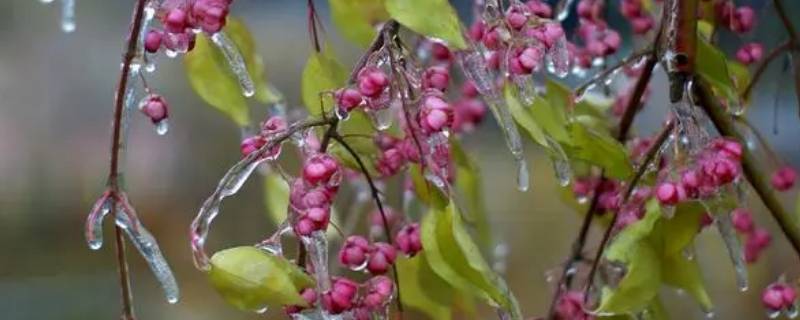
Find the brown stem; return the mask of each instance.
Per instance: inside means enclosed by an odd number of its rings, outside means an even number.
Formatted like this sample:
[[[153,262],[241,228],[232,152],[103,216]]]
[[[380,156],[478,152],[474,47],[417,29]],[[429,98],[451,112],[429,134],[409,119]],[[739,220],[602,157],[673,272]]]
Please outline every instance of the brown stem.
[[[317,27],[316,23],[317,19],[317,15],[315,7],[313,0],[307,0],[308,12],[308,25],[309,33],[311,36],[312,45],[317,53],[321,52],[321,48],[319,40]]]
[[[350,155],[354,158],[366,179],[371,191],[372,196],[381,215],[382,223],[386,234],[387,242],[392,245],[393,241],[391,231],[382,201],[380,198],[380,192],[376,186],[367,168],[358,153],[339,135],[334,133],[330,136],[346,149]],[[397,307],[401,317],[402,317],[403,309],[401,299],[399,274],[396,267],[396,264],[392,264],[394,279],[397,290]]]
[[[626,186],[621,203],[625,204],[629,199],[641,179],[645,174],[653,161],[655,161],[660,151],[662,146],[667,140],[675,126],[675,121],[670,121],[664,127],[655,140],[653,144],[647,151],[644,158],[637,171],[633,177]],[[595,256],[589,274],[587,278],[587,282],[584,294],[584,299],[588,299],[590,290],[593,284],[593,280],[596,274],[606,246],[610,239],[619,216],[619,214],[615,213],[606,229]]]
[[[748,100],[753,89],[771,62],[778,57],[781,53],[790,48],[791,42],[787,41],[772,49],[767,55],[761,63],[757,66],[752,78],[743,92],[741,97],[745,100]]]
[[[122,121],[124,110],[125,93],[127,88],[132,62],[136,57],[138,42],[140,36],[146,0],[137,0],[134,9],[130,30],[128,36],[126,50],[123,57],[122,68],[118,82],[112,124],[112,139],[110,153],[111,153],[108,180],[109,195],[117,199],[119,192],[119,162],[122,145]],[[120,227],[115,225],[115,241],[121,299],[122,303],[122,320],[134,320],[133,298],[130,287],[130,278],[123,235]],[[117,213],[115,204],[111,209],[111,214],[114,218]]]
[[[754,157],[745,147],[742,157],[741,165],[745,176],[770,212],[773,217],[780,227],[782,231],[800,258],[800,229],[793,220],[791,213],[785,210],[773,191],[763,172],[758,167]],[[695,93],[698,99],[699,105],[705,112],[721,135],[730,137],[743,142],[743,138],[735,128],[730,117],[725,113],[723,108],[713,96],[708,85],[700,79],[695,81],[696,92]]]
[[[552,319],[555,315],[555,307],[563,292],[563,290],[570,287],[571,277],[569,271],[582,256],[581,252],[585,246],[589,231],[595,215],[603,182],[606,181],[605,172],[601,173],[599,183],[595,186],[590,204],[582,223],[578,236],[573,244],[570,254],[565,264],[550,305],[547,319]],[[643,95],[652,77],[653,71],[657,62],[657,58],[655,50],[646,51],[649,56],[648,57],[642,73],[635,84],[633,92],[620,121],[616,137],[617,141],[623,143],[627,140],[627,136],[632,126],[633,121],[640,108]]]
[[[793,72],[796,98],[798,106],[798,116],[800,116],[800,47],[796,47],[792,52],[792,56],[791,56],[793,64]]]
[[[786,30],[790,37],[791,41],[796,45],[800,45],[800,37],[795,30],[790,18],[788,16],[786,12],[787,11],[783,4],[781,0],[773,0],[776,12],[777,12]]]

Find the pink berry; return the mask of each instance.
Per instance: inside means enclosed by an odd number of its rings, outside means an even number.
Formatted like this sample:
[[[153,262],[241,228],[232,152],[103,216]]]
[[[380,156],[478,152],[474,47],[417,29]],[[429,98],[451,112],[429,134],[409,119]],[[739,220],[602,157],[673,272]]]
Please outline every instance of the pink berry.
[[[375,68],[366,68],[360,72],[358,79],[358,89],[362,95],[372,98],[375,98],[381,95],[388,86],[389,84],[389,77],[382,71]]]
[[[363,98],[361,94],[358,90],[348,88],[337,90],[335,95],[338,106],[344,109],[344,111],[348,111],[348,112],[357,107],[363,102]]]
[[[185,11],[179,8],[172,8],[166,15],[164,19],[163,24],[166,30],[170,33],[183,33],[186,27],[187,23],[187,16]]]
[[[240,148],[242,155],[246,157],[246,156],[262,147],[264,145],[264,141],[258,136],[253,136],[244,139],[241,143]]]
[[[473,41],[482,41],[486,31],[486,27],[483,21],[479,20],[475,22],[470,26],[468,33],[470,37]]]
[[[218,32],[224,27],[229,10],[230,0],[196,0],[192,5],[191,11],[195,24],[205,32],[211,34]]]
[[[737,8],[733,15],[731,22],[731,30],[738,33],[744,33],[748,32],[754,28],[755,22],[755,14],[753,9],[746,6],[741,7]]]
[[[773,311],[783,309],[785,304],[783,294],[783,289],[784,285],[780,284],[772,284],[763,291],[761,299],[764,306],[766,308]]]
[[[161,31],[157,30],[150,30],[145,37],[144,46],[145,50],[149,53],[154,53],[158,51],[161,46],[162,42],[163,35]]]
[[[320,184],[327,184],[339,170],[338,164],[334,158],[326,154],[318,154],[309,158],[305,163],[303,169],[303,179],[310,185],[314,186]]]
[[[479,93],[478,89],[475,85],[475,83],[470,80],[466,81],[465,81],[461,89],[461,92],[464,97],[469,98],[474,98],[478,97]]]
[[[367,270],[372,274],[383,274],[387,272],[390,267],[394,262],[396,258],[396,253],[395,248],[386,243],[380,242],[373,244],[370,248],[369,258],[367,265]]]
[[[763,55],[763,47],[760,43],[752,42],[744,45],[736,52],[736,57],[738,61],[746,65],[751,64],[761,59]]]
[[[387,177],[395,175],[404,166],[405,162],[405,158],[400,150],[394,148],[390,148],[380,153],[376,164],[376,168],[382,177]]]
[[[423,77],[423,88],[431,88],[436,89],[440,91],[445,91],[449,84],[450,77],[447,68],[439,66],[434,66],[429,68],[424,72]]]
[[[749,237],[757,247],[761,249],[768,247],[771,242],[771,236],[768,231],[762,228],[756,228]]]
[[[682,201],[685,196],[680,194],[684,193],[681,186],[675,184],[670,182],[664,182],[659,184],[656,190],[656,197],[662,205],[672,206],[677,204]]]
[[[367,252],[369,249],[369,242],[363,237],[354,235],[347,238],[339,253],[339,262],[352,269],[361,268],[367,260]]]
[[[432,55],[435,59],[444,61],[445,60],[450,60],[452,59],[452,55],[450,49],[445,45],[441,43],[437,42],[432,42],[431,47],[431,51]]]
[[[552,15],[552,10],[550,6],[545,2],[538,0],[528,0],[526,4],[531,13],[539,17],[544,18],[550,18]]]
[[[398,232],[395,238],[395,245],[400,251],[408,256],[413,256],[421,250],[422,250],[422,245],[420,235],[420,228],[418,223],[414,223],[405,226]]]
[[[528,18],[521,12],[513,9],[508,13],[506,15],[506,21],[511,28],[517,30],[521,29],[527,22]]]
[[[382,307],[388,304],[394,289],[394,286],[392,280],[385,276],[375,276],[367,282],[367,292],[362,301],[363,306],[370,310],[378,310]]]
[[[355,306],[355,300],[358,288],[358,284],[348,279],[342,278],[334,278],[331,285],[331,289],[322,296],[322,305],[330,314],[339,314],[349,310]]]
[[[750,211],[744,208],[736,208],[732,213],[732,220],[734,228],[741,233],[747,234],[754,230],[754,223]]]
[[[779,191],[786,191],[790,189],[794,186],[797,176],[796,171],[792,167],[788,166],[783,166],[774,173],[771,178],[771,183],[774,188]]]
[[[154,123],[158,123],[167,118],[168,116],[168,106],[165,100],[162,96],[153,94],[147,98],[140,103],[139,107],[142,113],[143,113]]]

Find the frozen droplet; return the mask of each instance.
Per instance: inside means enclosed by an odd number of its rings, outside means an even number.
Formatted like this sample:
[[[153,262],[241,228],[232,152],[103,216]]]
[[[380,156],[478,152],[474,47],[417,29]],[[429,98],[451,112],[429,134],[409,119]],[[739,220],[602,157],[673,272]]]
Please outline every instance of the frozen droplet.
[[[518,190],[524,192],[528,191],[529,187],[529,179],[530,179],[526,161],[522,160],[516,160],[517,166],[517,186]]]
[[[707,310],[703,312],[706,319],[714,319],[716,316],[715,312],[712,310]]]
[[[564,187],[568,186],[572,178],[573,174],[569,160],[560,144],[548,135],[547,140],[549,146],[552,151],[551,156],[551,160],[553,163],[554,172],[560,186]]]
[[[767,309],[766,312],[766,316],[770,319],[775,319],[779,317],[781,313],[781,310],[779,309],[775,310],[771,309]]]
[[[553,45],[548,51],[546,58],[548,71],[560,78],[563,78],[569,75],[570,69],[570,61],[571,63],[566,36],[562,35]]]
[[[350,114],[346,109],[341,107],[337,107],[336,109],[335,107],[335,114],[336,116],[339,120],[344,121],[348,119],[350,115]]]
[[[518,89],[518,94],[523,105],[529,106],[533,104],[537,95],[536,88],[535,89],[534,79],[532,75],[527,75],[525,76],[516,76],[512,77],[513,81],[516,85]]]
[[[370,114],[374,125],[376,129],[382,131],[387,129],[391,127],[393,121],[394,113],[393,108],[388,107],[375,110],[371,111]]]
[[[212,41],[222,52],[226,59],[231,70],[237,78],[245,97],[252,97],[255,93],[255,86],[248,72],[244,59],[236,46],[223,31],[219,31],[211,36]]]
[[[734,266],[737,283],[737,285],[740,291],[746,291],[748,288],[748,274],[741,245],[734,228],[730,215],[725,213],[715,214],[715,225],[727,249],[730,259]]]
[[[53,2],[55,0],[39,0],[40,2],[41,3],[48,4]]]
[[[97,200],[87,218],[85,229],[85,235],[89,248],[93,250],[99,250],[103,244],[103,222],[105,217],[107,216],[111,209],[113,201],[106,192],[101,198]]]
[[[169,126],[168,119],[164,119],[155,124],[156,132],[159,135],[164,135],[168,132]]]
[[[794,303],[784,310],[784,313],[787,318],[794,319],[798,317],[799,314],[800,316],[800,311],[796,303]]]
[[[695,259],[696,253],[695,249],[693,245],[690,245],[683,249],[682,253],[683,257],[690,261]]]
[[[494,77],[487,66],[486,61],[482,53],[474,48],[471,50],[458,51],[457,55],[459,63],[466,77],[474,83],[477,90],[484,96],[488,96],[488,99],[496,99],[499,95],[498,90],[494,81]]]
[[[556,6],[556,17],[558,21],[563,21],[567,19],[569,15],[571,6],[574,1],[575,0],[559,0],[559,1]]]
[[[145,64],[145,71],[149,73],[151,73],[155,71],[156,69],[156,64],[154,60],[155,59],[152,55],[151,58],[150,56]]]
[[[117,226],[123,229],[134,246],[145,260],[156,278],[161,285],[166,297],[167,301],[174,304],[179,300],[179,288],[172,272],[157,243],[155,238],[150,233],[140,222],[133,208],[128,201],[124,194],[120,194],[117,204],[115,221]]]
[[[576,65],[574,66],[573,66],[571,71],[573,75],[574,75],[579,78],[583,78],[587,76],[588,72],[588,70],[577,65]]]
[[[178,56],[178,52],[170,49],[165,49],[165,53],[167,57],[172,58],[176,58]]]
[[[263,314],[267,312],[269,308],[267,307],[269,306],[264,306],[264,307],[253,311],[258,314]]]
[[[62,4],[61,21],[61,28],[63,32],[68,33],[75,31],[76,27],[75,18],[75,0],[61,0]]]

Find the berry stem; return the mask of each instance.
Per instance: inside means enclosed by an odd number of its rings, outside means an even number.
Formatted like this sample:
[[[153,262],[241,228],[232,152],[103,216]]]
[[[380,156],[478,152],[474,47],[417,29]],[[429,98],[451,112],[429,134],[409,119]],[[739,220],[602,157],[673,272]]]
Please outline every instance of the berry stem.
[[[600,176],[600,182],[595,186],[591,201],[583,220],[581,226],[578,236],[572,246],[570,254],[565,264],[550,305],[548,313],[548,319],[552,319],[555,315],[555,308],[561,295],[563,294],[563,290],[570,287],[572,278],[569,273],[575,263],[581,259],[588,235],[599,201],[599,197],[603,183],[606,179],[604,170]],[[627,105],[624,113],[620,121],[616,138],[620,143],[624,143],[641,106],[641,99],[652,77],[652,74],[657,62],[657,57],[654,49],[645,51],[648,56],[642,73],[636,82],[632,96]],[[630,58],[624,60],[631,61],[635,59]],[[634,54],[630,56],[635,56],[638,54]],[[627,63],[620,63],[623,65]]]
[[[626,203],[632,194],[641,179],[645,174],[653,161],[657,159],[663,144],[667,141],[675,126],[675,121],[669,121],[664,127],[657,137],[654,142],[647,151],[643,160],[635,174],[627,184],[623,194],[622,204]],[[587,280],[584,293],[584,300],[588,299],[590,290],[593,284],[595,275],[601,260],[606,246],[610,239],[619,216],[619,213],[614,213],[611,220],[604,233],[591,267]]]
[[[381,215],[383,225],[388,243],[393,243],[390,226],[387,219],[382,201],[380,198],[380,193],[373,180],[367,168],[359,155],[342,137],[335,133],[330,136],[331,138],[344,147],[347,151],[355,160],[366,179],[371,191],[371,194]],[[401,299],[399,274],[395,264],[392,264],[393,274],[395,283],[397,290],[397,306],[401,320],[402,318],[403,308]]]
[[[770,51],[761,63],[757,66],[752,78],[743,92],[741,97],[745,100],[748,100],[753,89],[760,79],[763,74],[766,70],[770,63],[776,59],[780,54],[787,50],[791,47],[791,41],[786,41],[781,44]]]
[[[745,148],[743,152],[741,163],[745,176],[770,212],[773,217],[796,252],[799,259],[800,257],[800,228],[794,222],[791,214],[785,210],[776,196],[767,180],[765,180],[763,174],[756,164],[756,160],[749,150]],[[697,99],[699,105],[706,113],[720,134],[742,141],[743,137],[736,130],[731,119],[724,111],[724,109],[713,96],[707,83],[698,79],[695,86]]]
[[[115,99],[112,127],[112,135],[110,165],[108,179],[108,189],[110,196],[116,199],[119,193],[119,163],[122,141],[122,120],[124,111],[124,101],[132,62],[136,57],[138,42],[140,36],[146,0],[137,0],[135,5],[125,53],[123,57],[122,68],[119,79]],[[133,298],[130,286],[130,278],[123,235],[120,227],[115,225],[115,243],[122,304],[122,320],[134,320]],[[112,205],[110,213],[112,217],[116,217],[117,211],[116,205]]]

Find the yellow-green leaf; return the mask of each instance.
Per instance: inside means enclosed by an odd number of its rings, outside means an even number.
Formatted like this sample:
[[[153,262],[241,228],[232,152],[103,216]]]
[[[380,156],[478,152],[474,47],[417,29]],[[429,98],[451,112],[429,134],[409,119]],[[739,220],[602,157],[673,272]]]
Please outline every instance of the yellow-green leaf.
[[[268,214],[274,224],[280,224],[286,219],[289,202],[290,188],[288,184],[277,172],[271,171],[265,175],[264,181],[265,185],[264,187],[265,195],[264,199]]]
[[[725,97],[729,104],[739,104],[740,90],[744,89],[749,81],[749,71],[741,65],[734,62],[729,62],[725,54],[702,37],[698,37],[696,56],[697,63],[696,64],[697,73],[711,85],[714,90],[724,97]]]
[[[238,81],[235,75],[231,72],[227,62],[222,53],[206,36],[201,34],[197,36],[195,47],[184,57],[184,64],[189,81],[193,89],[205,102],[227,115],[239,126],[246,126],[249,122],[249,111],[246,99],[243,95]],[[264,75],[263,62],[257,52],[254,40],[246,26],[238,20],[229,18],[227,24],[223,30],[234,43],[239,50],[247,66],[248,72],[254,83],[256,90],[255,98],[262,102],[267,102],[272,99]]]
[[[466,49],[467,46],[461,30],[461,24],[456,12],[447,0],[385,0],[386,9],[391,17],[396,20],[401,24],[417,33],[421,34],[428,37],[440,39],[444,41],[451,47],[455,49]]]
[[[544,147],[548,147],[548,142],[544,131],[534,119],[530,113],[526,110],[516,97],[516,94],[514,90],[511,86],[506,86],[505,91],[505,97],[506,103],[516,123],[517,123],[529,134],[533,141]]]
[[[461,203],[465,203],[466,211],[463,216],[474,229],[478,243],[483,249],[487,249],[490,244],[491,238],[488,217],[485,209],[482,185],[483,187],[480,169],[476,163],[462,147],[458,139],[453,138],[451,140],[451,146],[454,163],[456,164],[456,176],[455,183]]]
[[[232,248],[216,252],[211,259],[211,269],[208,274],[211,283],[227,302],[243,310],[260,310],[269,306],[276,307],[286,305],[307,305],[299,293],[303,289],[313,286],[314,282],[312,278],[293,264],[281,257],[269,254],[255,247],[245,246]]]
[[[678,253],[663,258],[661,270],[664,283],[682,289],[690,294],[702,306],[703,310],[712,310],[712,302],[705,288],[701,271],[696,259],[689,259],[682,253]]]
[[[325,49],[320,53],[313,53],[309,58],[305,66],[302,76],[302,84],[301,89],[303,102],[311,115],[319,116],[324,108],[326,113],[333,109],[333,100],[331,94],[325,94],[326,91],[332,91],[340,88],[345,84],[346,78],[346,72],[344,68],[336,59],[330,50]],[[321,94],[323,95],[321,100]]]
[[[384,5],[384,0],[329,0],[331,11],[331,17],[334,23],[345,38],[363,47],[367,47],[376,36],[377,33],[374,25],[389,18]]]
[[[433,320],[448,320],[452,319],[452,308],[454,293],[454,288],[449,284],[440,278],[429,266],[425,254],[424,250],[412,258],[400,257],[396,263],[398,273],[402,275],[400,279],[400,290],[404,304],[423,313]]]
[[[562,146],[570,159],[579,159],[596,165],[604,168],[607,175],[619,179],[626,179],[633,173],[633,169],[628,157],[626,148],[606,132],[600,132],[587,128],[579,123],[574,123],[570,125],[571,141],[571,145],[566,144]]]

